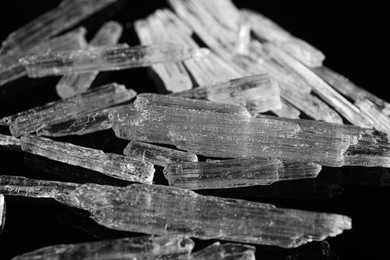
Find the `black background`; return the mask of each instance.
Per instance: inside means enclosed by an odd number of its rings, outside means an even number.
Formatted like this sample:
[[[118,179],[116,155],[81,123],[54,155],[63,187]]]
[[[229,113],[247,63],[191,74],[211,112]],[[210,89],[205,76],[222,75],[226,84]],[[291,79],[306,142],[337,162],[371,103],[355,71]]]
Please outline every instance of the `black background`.
[[[264,202],[269,202],[281,207],[295,208],[344,214],[352,218],[353,229],[341,235],[326,240],[330,248],[329,256],[321,258],[321,252],[327,245],[319,243],[310,243],[297,249],[281,249],[274,247],[257,246],[257,259],[337,259],[376,258],[385,259],[388,255],[388,239],[390,214],[387,209],[390,188],[385,186],[390,183],[387,170],[380,168],[367,169],[363,168],[344,167],[339,169],[325,168],[317,179],[280,183],[265,187],[201,192],[205,194],[240,198]],[[356,83],[386,100],[390,100],[388,90],[388,18],[385,6],[363,3],[346,6],[326,1],[311,1],[311,4],[303,3],[272,1],[236,1],[237,6],[253,8],[263,13],[297,36],[309,42],[324,52],[327,58],[325,64],[351,79]],[[72,210],[50,200],[41,200],[7,197],[7,213],[4,231],[0,236],[0,259],[7,259],[18,254],[45,246],[63,243],[74,243],[134,235],[127,233],[107,230],[95,224],[87,218],[85,213]],[[57,99],[54,87],[58,77],[49,77],[35,80],[25,78],[0,87],[0,117],[23,110]],[[81,175],[79,182],[91,181],[91,172],[49,161],[43,160],[44,168],[36,169],[32,165],[43,159],[22,153],[12,153],[0,152],[0,174],[28,176],[34,178],[74,181],[70,176],[60,176],[61,171],[52,167],[63,167],[62,171],[77,172]],[[91,37],[103,22],[110,19],[119,20],[126,28],[122,41],[134,45],[138,43],[130,22],[144,17],[157,8],[166,6],[165,1],[123,1],[81,23],[88,28],[88,37]],[[57,5],[59,1],[46,0],[34,1],[13,0],[0,3],[0,40],[5,39],[8,34],[45,11]],[[157,92],[156,88],[146,69],[136,69],[109,73],[101,73],[93,85],[99,85],[107,82],[116,81],[140,92]],[[81,137],[70,137],[59,139],[90,147],[102,149],[107,152],[121,153],[126,143],[115,138],[110,130]],[[199,249],[213,241],[196,241]],[[165,183],[163,179],[157,175],[157,182]],[[7,128],[0,128],[1,133],[7,133]],[[101,182],[110,180],[101,176]]]

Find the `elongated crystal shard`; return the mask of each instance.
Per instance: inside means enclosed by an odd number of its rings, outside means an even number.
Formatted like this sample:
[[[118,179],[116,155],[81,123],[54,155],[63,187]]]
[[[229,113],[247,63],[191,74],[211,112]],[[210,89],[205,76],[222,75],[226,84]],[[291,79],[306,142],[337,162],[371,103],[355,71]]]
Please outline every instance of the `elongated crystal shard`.
[[[28,54],[37,53],[47,52],[52,51],[58,51],[75,50],[85,48],[87,44],[85,39],[86,29],[83,27],[81,27],[65,34],[51,39],[41,43],[27,52]],[[12,81],[18,79],[27,75],[27,72],[24,66],[18,61],[18,56],[6,55],[4,56],[0,56],[0,63],[4,66],[0,66],[0,86]]]
[[[26,134],[37,131],[44,126],[66,121],[72,119],[85,115],[92,112],[118,104],[130,100],[136,95],[135,91],[128,89],[123,85],[119,85],[115,83],[111,83],[91,90],[80,95],[61,100],[50,102],[42,106],[30,109],[11,116],[6,117],[0,120],[1,123],[6,125],[10,123],[10,130],[12,134],[17,137]]]
[[[311,163],[306,163],[282,161],[277,159],[263,159],[257,158],[255,159],[241,159],[225,160],[214,162],[190,162],[170,164],[164,169],[164,176],[169,180],[169,185],[193,190],[200,189],[213,189],[226,188],[243,187],[257,185],[267,185],[278,181],[308,178],[315,178],[321,170],[321,166]]]
[[[20,146],[20,139],[17,138],[12,136],[4,135],[0,134],[0,151],[4,150],[7,151],[20,151],[21,147]]]
[[[115,2],[117,0],[63,0],[59,6],[47,12],[10,34],[6,40],[2,44],[0,54],[20,54],[30,49],[45,40],[75,25],[82,20]]]
[[[235,104],[240,105],[245,107],[253,114],[264,112],[274,109],[280,109],[282,105],[280,98],[280,91],[275,81],[271,80],[268,74],[260,74],[241,78],[240,78],[199,87],[191,90],[176,93],[173,95],[186,98],[202,99],[217,102]]]
[[[11,258],[14,260],[41,259],[68,259],[79,260],[83,259],[106,260],[131,259],[136,260],[157,259],[161,260],[168,259],[174,259],[181,257],[185,257],[190,254],[194,246],[194,242],[187,238],[172,236],[158,237],[140,236],[142,237],[120,238],[122,239],[109,240],[76,244],[63,244],[46,247]]]
[[[362,100],[367,99],[374,103],[378,108],[381,112],[389,116],[390,116],[390,104],[386,101],[378,97],[364,89],[358,86],[351,81],[347,78],[340,74],[324,66],[319,68],[313,68],[312,70],[320,77],[331,85],[332,87],[345,96],[354,101]]]
[[[134,106],[124,107],[122,111],[115,111],[110,115],[115,133],[119,138],[156,143],[172,144],[181,149],[200,155],[223,158],[240,158],[257,157],[317,163],[321,165],[334,166],[350,165],[379,166],[389,167],[390,163],[390,144],[388,135],[371,129],[327,123],[309,120],[292,120],[268,116],[252,117],[244,107],[234,105],[162,95],[142,93],[138,96]]]
[[[360,112],[360,110],[346,99],[308,68],[280,49],[269,44],[264,46],[271,56],[303,77],[312,87],[315,93],[317,94],[350,122],[356,126],[367,127],[372,127],[373,125],[372,120]]]
[[[93,72],[77,74],[73,75],[67,75],[63,76],[56,86],[57,93],[61,98],[65,98],[69,97],[86,92],[98,74],[98,70]],[[89,44],[89,46],[109,46],[117,44],[118,41],[122,34],[123,29],[122,25],[117,22],[113,21],[109,21],[102,25],[100,29],[96,34]]]
[[[343,215],[311,212],[300,210],[277,208],[270,204],[261,203],[199,195],[191,191],[182,189],[158,185],[135,184],[125,187],[117,187],[92,184],[77,185],[71,189],[71,184],[54,182],[40,181],[10,176],[0,176],[0,192],[6,195],[29,196],[41,197],[35,192],[40,189],[43,195],[47,195],[43,188],[63,186],[63,192],[56,192],[53,198],[67,205],[89,211],[96,222],[109,228],[121,230],[159,235],[184,235],[204,239],[217,239],[257,244],[272,245],[282,247],[296,247],[311,241],[323,240],[328,237],[339,235],[346,229],[351,229],[351,219]],[[36,184],[31,188],[32,183]]]
[[[54,141],[49,139],[30,135],[21,137],[21,145],[23,151],[42,156],[54,160],[70,164],[97,171],[111,177],[123,180],[146,183],[151,185],[153,178],[155,169],[151,163],[138,161],[125,156],[102,152],[104,151],[79,146],[68,143]]]
[[[36,131],[37,135],[42,136],[48,136],[57,137],[73,135],[83,135],[109,129],[112,127],[112,123],[109,119],[109,115],[112,110],[117,108],[108,108],[76,117],[74,118],[56,123],[45,125]]]
[[[172,63],[158,64],[152,65],[152,68],[160,78],[164,85],[167,90],[173,92],[177,92],[187,90],[192,88],[193,84],[191,79],[183,64],[179,62]],[[146,45],[167,43],[168,42],[173,42],[169,35],[165,34],[163,28],[162,30],[163,25],[154,25],[153,21],[149,21],[150,20],[140,20],[135,22],[134,27],[140,40],[141,44]]]
[[[389,116],[386,115],[380,111],[376,104],[374,104],[371,100],[367,99],[363,99],[361,100],[357,100],[355,103],[356,106],[372,120],[374,128],[380,131],[387,132],[385,133],[390,133],[390,120]]]
[[[203,48],[192,49],[172,44],[167,44],[144,46],[138,46],[130,47],[126,44],[122,44],[113,46],[93,47],[83,50],[56,52],[52,52],[42,55],[32,55],[23,58],[19,61],[26,66],[29,77],[40,77],[52,75],[60,75],[76,73],[84,73],[98,71],[108,71],[150,66],[154,64],[163,63],[176,62],[193,58],[200,58],[208,54],[208,50]]]
[[[262,40],[266,41],[271,42],[284,50],[298,60],[307,66],[312,67],[320,67],[325,57],[323,53],[304,41],[295,37],[268,18],[261,14],[252,10],[244,9],[242,12],[244,16],[247,20],[250,25],[252,30],[256,36]]]
[[[5,220],[6,208],[5,200],[3,195],[1,193],[0,196],[0,233],[1,233],[4,227]]]
[[[256,249],[255,247],[246,245],[230,243],[220,244],[219,242],[215,242],[215,243],[186,257],[183,257],[182,260],[241,260],[254,260],[256,259],[254,254]]]
[[[149,162],[155,165],[166,167],[167,165],[172,163],[189,162],[196,162],[199,160],[195,154],[173,149],[141,142],[131,141],[124,150],[125,155],[138,160],[145,161]]]

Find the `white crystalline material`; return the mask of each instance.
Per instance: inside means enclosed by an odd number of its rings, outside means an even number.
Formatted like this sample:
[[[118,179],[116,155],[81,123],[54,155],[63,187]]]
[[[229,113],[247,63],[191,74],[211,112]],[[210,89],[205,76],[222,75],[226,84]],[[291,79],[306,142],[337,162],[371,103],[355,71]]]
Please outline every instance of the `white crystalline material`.
[[[37,131],[41,128],[46,126],[70,120],[107,107],[122,103],[131,99],[136,95],[136,92],[130,89],[129,90],[123,85],[119,85],[115,83],[112,83],[92,89],[85,93],[62,100],[50,102],[42,106],[23,111],[14,115],[5,117],[0,120],[0,124],[6,125],[10,125],[11,134],[16,137]]]
[[[135,237],[84,243],[76,244],[64,244],[45,247],[37,250],[14,257],[13,260],[26,260],[33,259],[37,260],[58,259],[80,260],[83,259],[106,260],[131,259],[134,260],[150,260],[154,259],[158,260],[175,259],[181,257],[186,257],[192,250],[194,246],[194,242],[190,239],[182,237],[169,236],[163,237],[153,237],[144,236],[140,237]]]
[[[113,46],[92,47],[82,50],[55,52],[51,52],[41,55],[29,55],[19,60],[26,68],[29,77],[42,77],[52,75],[61,75],[77,73],[88,73],[96,71],[109,71],[151,66],[154,64],[176,62],[193,58],[201,58],[208,55],[209,51],[203,48],[189,48],[167,43],[167,44],[144,46],[136,46],[130,47],[126,44],[121,44]]]
[[[188,190],[158,185],[133,184],[126,187],[121,187],[93,184],[76,185],[77,184],[35,180],[12,176],[0,176],[0,192],[6,195],[11,195],[37,197],[45,197],[50,196],[63,204],[90,212],[91,218],[100,224],[112,229],[158,235],[176,235],[192,237],[203,239],[216,239],[247,243],[278,246],[287,248],[296,247],[311,241],[319,241],[341,234],[344,230],[351,229],[351,219],[343,215],[312,212],[300,210],[278,208],[273,205],[234,199],[228,199],[210,196],[203,196]]]
[[[31,54],[35,53],[38,54],[43,52],[54,51],[61,51],[82,49],[88,46],[85,39],[86,29],[82,27],[71,31],[65,34],[42,42],[28,51],[27,50],[26,54]],[[27,75],[27,72],[24,66],[18,62],[19,56],[5,55],[0,57],[0,77],[0,86],[12,81],[18,79]]]
[[[244,107],[233,105],[154,94],[143,93],[138,96],[134,106],[125,106],[120,110],[115,111],[110,115],[116,135],[121,138],[146,142],[172,144],[179,148],[196,154],[210,157],[231,158],[265,157],[316,163],[329,166],[356,165],[389,167],[390,163],[390,144],[388,135],[374,130],[352,126],[347,126],[307,120],[291,120],[268,116],[252,117]]]
[[[390,133],[390,118],[379,110],[378,106],[368,99],[364,99],[360,100],[356,100],[355,105],[373,121],[373,125],[375,129],[388,133]]]
[[[63,76],[56,86],[57,93],[61,98],[65,98],[86,92],[98,74],[98,71],[83,74],[67,75]],[[117,22],[113,21],[109,21],[102,25],[100,29],[96,34],[89,44],[89,46],[106,46],[115,45],[118,41],[122,34],[123,29],[122,25]]]
[[[219,242],[215,242],[215,243],[211,245],[188,256],[180,258],[180,260],[254,260],[256,259],[254,254],[256,250],[256,247],[246,245],[230,243],[220,244]]]
[[[194,162],[172,163],[168,165],[164,168],[164,176],[169,180],[169,185],[193,190],[198,189],[213,189],[226,188],[241,187],[257,185],[267,185],[278,181],[307,178],[315,178],[321,170],[321,166],[311,163],[290,162],[277,159],[257,158],[253,159],[238,159],[224,160],[213,162]]]
[[[185,162],[196,162],[199,160],[195,154],[182,151],[174,149],[164,147],[136,141],[131,141],[124,150],[124,155],[128,156],[137,160],[150,162],[155,165],[162,166],[164,167],[172,163]]]
[[[10,55],[19,55],[24,53],[43,41],[65,30],[70,28],[89,16],[117,1],[118,0],[63,0],[59,6],[47,12],[10,34],[7,39],[3,42],[0,51],[1,55],[7,54]]]
[[[29,135],[31,136],[23,136],[21,139],[22,150],[26,152],[42,156],[50,159],[85,168],[97,171],[114,178],[142,183],[151,184],[153,179],[155,169],[151,163],[138,161],[125,156],[103,152],[103,151],[75,145],[68,143],[58,142],[45,138]]]
[[[20,139],[17,138],[12,136],[4,135],[0,134],[0,151],[4,150],[7,151],[18,151],[21,149],[20,146]]]
[[[202,99],[216,102],[234,104],[240,105],[245,107],[253,114],[264,112],[274,109],[280,109],[282,105],[280,98],[280,91],[276,82],[271,79],[268,74],[260,74],[258,75],[249,76],[223,82],[219,82],[212,85],[201,86],[191,90],[175,93],[174,96],[197,99]]]
[[[271,20],[259,13],[251,10],[244,9],[242,12],[244,16],[248,21],[255,35],[261,39],[267,41],[271,42],[281,48],[287,52],[295,58],[307,66],[312,67],[318,67],[322,66],[322,63],[325,58],[324,54],[306,42],[293,36]]]
[[[5,220],[6,208],[5,200],[3,195],[1,193],[0,196],[0,233],[1,233],[4,227]]]

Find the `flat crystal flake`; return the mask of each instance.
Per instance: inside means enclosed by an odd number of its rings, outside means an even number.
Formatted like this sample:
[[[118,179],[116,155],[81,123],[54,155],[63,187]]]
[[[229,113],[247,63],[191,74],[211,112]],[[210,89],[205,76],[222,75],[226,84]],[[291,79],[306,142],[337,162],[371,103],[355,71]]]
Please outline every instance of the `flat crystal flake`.
[[[211,85],[202,86],[191,90],[175,93],[174,96],[197,99],[209,100],[209,101],[241,105],[245,107],[253,114],[264,112],[274,109],[280,109],[282,105],[280,98],[280,91],[276,82],[270,79],[269,74],[260,74],[258,75],[249,76],[223,82],[219,82]]]
[[[29,54],[38,53],[42,53],[42,49],[45,52],[54,51],[58,51],[75,50],[85,48],[87,44],[85,39],[86,29],[83,27],[81,27],[65,34],[51,39],[43,42],[38,45],[27,52]],[[5,55],[0,57],[0,65],[3,64],[0,68],[0,86],[25,76],[28,74],[25,68],[18,60],[18,56]]]
[[[214,162],[190,162],[169,164],[164,170],[164,176],[169,180],[169,185],[193,190],[200,189],[215,189],[226,188],[243,187],[257,185],[267,185],[278,181],[307,178],[315,178],[321,170],[321,166],[311,163],[306,163],[282,161],[277,159],[267,159],[257,158],[255,159],[241,159],[225,160]]]
[[[93,170],[114,178],[124,180],[151,184],[153,179],[155,169],[151,163],[135,160],[125,156],[109,153],[104,153],[103,151],[79,146],[68,143],[54,141],[49,139],[30,135],[31,136],[23,136],[21,139],[22,150],[26,152],[42,156],[50,159]]]
[[[142,236],[140,237],[135,237],[84,243],[76,244],[64,244],[46,247],[11,258],[14,260],[41,259],[60,259],[79,260],[83,259],[106,260],[131,259],[134,260],[148,260],[157,259],[161,260],[174,259],[185,257],[190,254],[194,246],[194,242],[187,238],[173,236],[157,237]]]
[[[67,75],[63,76],[56,86],[57,93],[61,98],[65,98],[73,96],[82,93],[86,92],[98,74],[98,72],[96,71],[94,72],[71,75]],[[122,34],[123,29],[122,25],[117,22],[113,21],[109,21],[102,25],[100,29],[96,34],[89,44],[89,46],[109,46],[117,44],[118,41]]]
[[[318,95],[330,105],[351,123],[357,126],[364,127],[372,127],[373,125],[372,120],[363,114],[361,112],[357,107],[352,104],[335,90],[308,68],[295,59],[291,56],[282,50],[274,46],[268,44],[264,47],[270,55],[277,60],[282,64],[287,67],[291,69],[303,77],[312,87],[314,92]]]
[[[115,111],[110,115],[115,133],[119,138],[155,143],[162,143],[174,145],[180,149],[204,156],[222,158],[244,158],[253,157],[270,158],[306,162],[312,162],[328,166],[358,165],[390,167],[390,144],[388,134],[370,129],[309,120],[300,120],[286,119],[263,115],[256,118],[251,116],[245,108],[240,106],[154,94],[139,94],[133,106],[125,106],[120,110]]]
[[[243,9],[242,13],[247,20],[250,25],[252,30],[257,37],[261,39],[266,41],[271,42],[284,50],[298,60],[307,66],[312,67],[318,67],[322,66],[322,63],[325,58],[324,54],[306,42],[293,36],[271,20],[259,13],[252,10]]]
[[[186,257],[181,258],[181,260],[255,260],[255,255],[254,255],[256,248],[252,246],[230,243],[220,244],[219,242],[215,242],[215,243],[209,246]]]
[[[128,69],[133,68],[150,66],[154,64],[176,62],[187,59],[204,57],[208,54],[208,50],[203,48],[198,48],[194,49],[167,43],[167,44],[144,46],[138,46],[130,47],[126,44],[122,44],[113,46],[91,47],[87,49],[83,50],[56,52],[51,52],[41,55],[31,55],[20,59],[20,62],[25,65],[29,77],[42,77],[52,75],[59,75],[79,73],[88,73],[96,71],[107,71]]]
[[[4,150],[5,151],[20,151],[21,149],[20,145],[21,147],[20,140],[17,138],[12,136],[4,135],[0,134],[0,151]]]
[[[136,95],[135,91],[128,89],[123,85],[119,85],[115,83],[111,83],[97,88],[92,89],[85,93],[76,96],[61,100],[50,102],[44,105],[21,112],[17,114],[0,119],[0,124],[6,125],[10,125],[10,130],[13,136],[19,136],[37,131],[41,128],[56,123],[62,122],[82,116],[92,112],[106,108],[130,100]]]
[[[45,125],[35,132],[40,136],[48,136],[57,137],[73,135],[83,135],[100,131],[109,129],[112,127],[112,123],[109,119],[109,115],[112,110],[118,108],[114,107],[82,115],[68,120],[62,121],[58,123],[49,124]]]
[[[384,100],[376,96],[364,89],[358,86],[351,81],[347,78],[340,74],[324,66],[323,67],[317,68],[312,69],[316,74],[331,85],[335,89],[342,94],[348,98],[354,101],[362,100],[367,99],[374,103],[378,108],[381,112],[390,117],[390,104]]]
[[[79,1],[71,0],[63,0],[59,6],[47,12],[10,34],[6,40],[2,44],[0,51],[0,55],[8,54],[19,55],[34,47],[43,41],[61,32],[74,26],[82,20],[115,2],[117,0],[83,0]]]
[[[100,224],[113,229],[157,235],[182,235],[204,239],[217,239],[248,243],[286,247],[296,247],[311,241],[318,241],[341,234],[343,230],[351,228],[351,219],[343,215],[311,212],[300,210],[277,208],[273,205],[234,199],[227,199],[209,196],[202,196],[188,190],[158,185],[135,184],[125,187],[117,187],[92,184],[76,185],[56,182],[33,180],[21,177],[9,176],[0,176],[0,192],[7,195],[42,197],[38,191],[45,197],[50,193],[54,199],[69,206],[86,210],[91,213],[91,218]]]
[[[196,162],[199,160],[195,154],[187,152],[146,143],[134,141],[131,141],[124,150],[124,155],[128,156],[137,160],[146,161],[156,165],[165,167],[169,164],[173,163],[188,162]]]
[[[1,233],[4,227],[5,220],[6,208],[5,200],[3,195],[1,193],[0,196],[0,233]]]

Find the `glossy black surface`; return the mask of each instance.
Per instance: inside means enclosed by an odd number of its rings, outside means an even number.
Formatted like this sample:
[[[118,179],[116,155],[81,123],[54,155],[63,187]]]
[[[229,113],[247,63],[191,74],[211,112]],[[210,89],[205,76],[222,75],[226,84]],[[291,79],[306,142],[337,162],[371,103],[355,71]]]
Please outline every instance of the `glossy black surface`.
[[[344,167],[342,168],[324,168],[317,179],[277,183],[270,186],[213,191],[198,191],[203,194],[244,199],[272,203],[280,207],[294,208],[343,214],[352,217],[353,229],[322,243],[311,243],[296,249],[281,249],[273,247],[257,246],[257,259],[367,259],[386,259],[390,254],[388,250],[388,235],[390,231],[388,204],[390,196],[390,176],[387,169],[379,168]],[[323,51],[327,57],[325,64],[384,99],[390,100],[390,95],[387,90],[389,72],[387,63],[389,54],[387,38],[388,26],[386,8],[382,5],[355,4],[351,6],[340,6],[335,3],[315,1],[308,5],[294,1],[284,3],[277,1],[243,1],[235,0],[236,5],[257,9],[297,36],[306,40]],[[89,220],[86,213],[65,207],[51,200],[28,199],[16,197],[6,197],[7,213],[4,231],[0,236],[0,259],[8,259],[13,256],[42,247],[62,243],[74,243],[138,235],[133,233],[128,233],[108,230]],[[19,175],[35,178],[68,181],[105,183],[119,185],[126,184],[93,172],[55,162],[39,157],[17,152],[0,152],[0,174]],[[57,99],[54,86],[59,77],[49,77],[40,79],[22,79],[0,87],[0,116],[11,114]],[[165,7],[165,1],[128,1],[122,0],[116,5],[82,22],[88,29],[89,39],[104,21],[111,19],[119,20],[126,28],[121,41],[134,45],[138,43],[131,22],[147,15],[157,8]],[[15,0],[0,2],[0,42],[4,39],[10,32],[58,4],[58,0],[46,0],[34,1]],[[159,92],[159,90],[145,68],[100,74],[93,86],[115,81],[140,92]],[[109,130],[80,137],[75,136],[57,139],[89,147],[101,149],[107,152],[121,153],[128,142],[114,138],[113,132]],[[166,184],[161,171],[158,167],[156,174],[156,182]],[[198,249],[215,242],[195,240]],[[8,133],[7,128],[2,127],[0,133]]]

